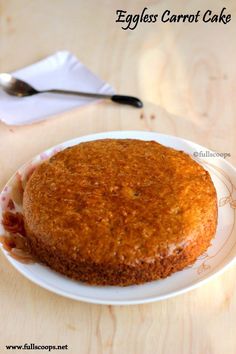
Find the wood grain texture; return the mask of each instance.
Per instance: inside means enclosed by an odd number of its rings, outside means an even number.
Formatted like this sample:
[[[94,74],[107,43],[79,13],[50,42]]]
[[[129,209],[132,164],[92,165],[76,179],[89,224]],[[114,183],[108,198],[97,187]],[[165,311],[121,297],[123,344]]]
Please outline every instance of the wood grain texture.
[[[217,151],[231,153],[230,161],[236,165],[235,147],[236,115],[236,68],[235,64],[236,54],[235,40],[236,36],[236,3],[232,0],[182,1],[166,0],[159,1],[127,0],[116,1],[102,0],[96,3],[92,0],[83,1],[69,0],[20,0],[0,0],[0,72],[13,70],[29,64],[61,49],[69,50],[101,77],[111,83],[118,92],[140,96],[145,100],[144,117],[140,119],[140,111],[131,108],[102,103],[74,110],[37,124],[23,127],[10,127],[0,123],[0,186],[2,187],[16,169],[28,159],[48,147],[74,137],[102,131],[132,129],[162,132],[187,138]],[[2,353],[6,344],[36,343],[41,344],[68,344],[68,353],[93,354],[148,354],[152,353],[173,354],[236,354],[236,266],[199,289],[169,300],[145,305],[120,307],[93,305],[62,298],[32,284],[12,268],[1,253],[0,275],[1,320],[0,327],[0,345]],[[228,24],[141,24],[133,31],[123,31],[115,21],[115,12],[117,8],[139,13],[146,5],[150,12],[156,13],[168,8],[177,13],[211,9],[218,12],[225,6],[232,15],[232,21]]]

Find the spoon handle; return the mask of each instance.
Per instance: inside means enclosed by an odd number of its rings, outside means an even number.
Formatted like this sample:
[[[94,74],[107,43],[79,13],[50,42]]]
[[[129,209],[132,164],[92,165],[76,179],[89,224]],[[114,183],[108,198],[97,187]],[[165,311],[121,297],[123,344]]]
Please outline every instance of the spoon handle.
[[[100,94],[84,92],[76,91],[64,90],[52,89],[50,90],[40,91],[41,93],[45,92],[59,94],[75,95],[84,97],[93,98],[100,98],[110,99],[114,102],[133,106],[137,108],[142,108],[143,104],[141,100],[135,97],[122,95],[114,95]]]
[[[143,106],[143,104],[141,100],[135,97],[130,96],[118,95],[114,95],[110,97],[112,101],[117,103],[129,105],[133,106],[137,108],[142,108]]]

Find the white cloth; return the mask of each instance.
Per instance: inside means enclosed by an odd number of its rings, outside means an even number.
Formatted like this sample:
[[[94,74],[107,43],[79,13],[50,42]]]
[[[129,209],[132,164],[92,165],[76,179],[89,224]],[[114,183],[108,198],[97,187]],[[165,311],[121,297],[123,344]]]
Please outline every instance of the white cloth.
[[[109,84],[103,81],[95,75],[87,68],[73,55],[66,51],[61,51],[34,64],[12,73],[14,76],[27,82],[38,90],[51,89],[60,89],[108,94],[113,94],[114,90]],[[95,101],[97,99],[86,98],[75,96],[47,93],[20,98],[8,95],[0,87],[0,120],[9,125],[19,125],[30,124],[47,118],[58,113],[66,111],[76,107],[88,104]]]

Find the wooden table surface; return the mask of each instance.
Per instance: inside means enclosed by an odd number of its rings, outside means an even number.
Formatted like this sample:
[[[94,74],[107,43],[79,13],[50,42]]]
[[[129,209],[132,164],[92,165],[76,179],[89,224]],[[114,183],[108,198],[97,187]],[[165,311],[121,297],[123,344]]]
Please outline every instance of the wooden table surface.
[[[136,95],[145,100],[144,119],[140,119],[140,110],[104,103],[88,106],[65,113],[46,121],[29,126],[11,127],[0,123],[0,188],[21,164],[46,148],[70,138],[103,131],[132,129],[162,132],[187,138],[216,151],[231,153],[229,161],[236,165],[236,98],[236,44],[236,4],[234,0],[217,1],[211,0],[187,1],[183,0],[143,1],[128,0],[114,1],[38,0],[0,0],[0,72],[14,70],[32,63],[59,50],[70,50],[92,70],[115,87],[117,92]],[[0,353],[4,352],[5,344],[68,344],[68,353],[95,354],[150,354],[154,353],[169,354],[236,354],[236,266],[198,289],[169,300],[150,304],[121,307],[94,305],[78,302],[55,295],[33,284],[18,273],[7,261],[1,253],[0,278],[1,319],[0,326]],[[217,13],[225,6],[233,18],[229,24],[179,23],[139,24],[134,31],[123,31],[115,21],[117,8],[139,14],[146,5],[150,13],[159,13],[166,9],[171,9],[173,13],[193,13],[210,9]]]

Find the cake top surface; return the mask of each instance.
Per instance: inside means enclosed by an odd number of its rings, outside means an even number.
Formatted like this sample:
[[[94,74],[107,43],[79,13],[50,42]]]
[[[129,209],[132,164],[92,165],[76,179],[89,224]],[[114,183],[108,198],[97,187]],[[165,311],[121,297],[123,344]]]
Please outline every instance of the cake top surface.
[[[185,153],[164,146],[156,142],[127,139],[118,140],[114,139],[106,139],[83,143],[66,149],[58,153],[37,167],[27,183],[23,200],[23,208],[26,225],[31,234],[36,235],[46,245],[71,257],[89,260],[95,263],[108,263],[125,262],[129,264],[134,264],[143,260],[151,262],[158,255],[172,252],[173,248],[180,247],[197,236],[211,218],[216,206],[216,192],[208,172]]]

